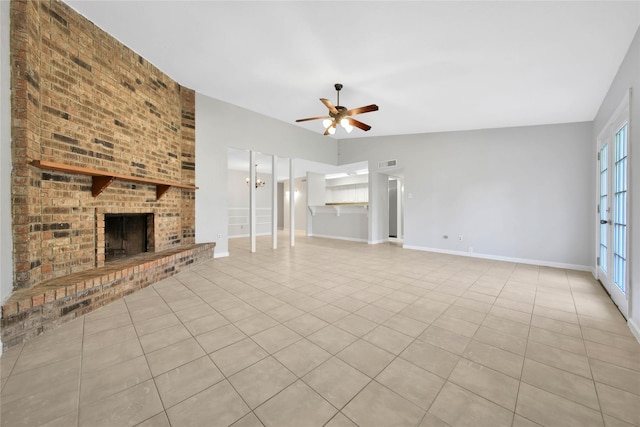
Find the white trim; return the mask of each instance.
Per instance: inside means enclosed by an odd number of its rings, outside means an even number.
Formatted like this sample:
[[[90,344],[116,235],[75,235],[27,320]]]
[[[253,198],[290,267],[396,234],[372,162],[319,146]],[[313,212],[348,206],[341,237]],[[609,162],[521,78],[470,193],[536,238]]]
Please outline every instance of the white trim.
[[[559,263],[550,261],[526,259],[486,254],[463,252],[465,251],[457,251],[409,245],[403,245],[403,249],[408,249],[446,254],[460,256],[510,262],[524,264],[566,269],[590,272],[592,270],[592,266],[580,265],[564,263]]]
[[[228,257],[230,255],[229,252],[215,252],[214,250],[214,260],[215,258],[219,258]]]
[[[229,234],[228,239],[242,238],[246,238],[250,237],[250,234],[246,233],[245,234],[237,235],[230,235]],[[264,232],[260,233],[256,233],[255,236],[270,236],[271,234],[271,232]]]
[[[630,317],[628,318],[627,324],[630,330],[635,337],[638,342],[640,343],[640,326],[638,326],[634,320]]]
[[[314,234],[311,236],[307,236],[310,237],[316,237],[332,239],[339,240],[351,241],[355,242],[368,243],[366,239],[354,238],[345,237],[319,234]]]
[[[366,242],[369,244],[379,244],[389,242],[389,240],[382,239],[380,240],[370,240]]]
[[[293,157],[290,157],[289,160],[289,236],[290,246],[293,247],[295,246],[295,235],[296,231],[295,226],[295,162]],[[275,218],[272,220],[276,220]]]
[[[278,241],[278,229],[277,225],[278,209],[278,187],[277,183],[278,169],[278,159],[277,155],[272,155],[272,171],[271,171],[273,179],[272,178],[273,184],[271,190],[271,205],[271,227],[272,245],[272,249],[277,249]]]
[[[249,222],[250,244],[250,253],[256,253],[256,227],[257,223],[256,204],[256,166],[256,155],[255,151],[251,150],[249,152],[250,187],[249,198]]]

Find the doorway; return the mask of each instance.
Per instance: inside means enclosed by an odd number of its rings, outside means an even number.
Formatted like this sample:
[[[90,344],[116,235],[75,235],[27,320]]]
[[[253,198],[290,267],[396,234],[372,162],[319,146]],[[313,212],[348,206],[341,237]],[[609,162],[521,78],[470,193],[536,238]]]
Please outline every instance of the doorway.
[[[403,208],[402,199],[403,191],[402,178],[394,176],[389,176],[388,181],[388,237],[390,241],[403,241]]]
[[[598,180],[597,233],[598,240],[597,251],[597,276],[625,318],[628,317],[628,210],[628,157],[629,113],[628,102],[622,105],[609,123],[601,133],[598,139]]]

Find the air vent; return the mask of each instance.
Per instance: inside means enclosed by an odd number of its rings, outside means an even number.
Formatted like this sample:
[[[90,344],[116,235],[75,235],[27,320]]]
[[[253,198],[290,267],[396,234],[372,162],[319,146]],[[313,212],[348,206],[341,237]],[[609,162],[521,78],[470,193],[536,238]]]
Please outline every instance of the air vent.
[[[397,160],[389,160],[385,161],[382,161],[378,163],[378,168],[381,169],[393,167],[397,166]]]

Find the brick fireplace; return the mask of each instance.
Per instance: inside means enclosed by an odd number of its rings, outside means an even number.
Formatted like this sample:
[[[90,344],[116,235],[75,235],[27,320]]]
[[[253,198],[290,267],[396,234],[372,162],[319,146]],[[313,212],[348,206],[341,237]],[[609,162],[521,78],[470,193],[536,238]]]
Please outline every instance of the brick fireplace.
[[[14,292],[3,308],[3,330],[9,317],[56,299],[63,293],[47,294],[46,284],[56,283],[73,276],[75,292],[88,286],[75,275],[102,268],[137,245],[144,252],[152,254],[170,251],[173,257],[182,248],[194,251],[195,234],[195,93],[172,80],[160,70],[60,1],[11,0],[12,172],[12,208],[14,255]],[[104,231],[114,214],[137,219],[144,227],[142,243],[140,237],[121,239]],[[163,276],[155,271],[152,278],[138,280],[144,286]],[[3,331],[3,342],[12,341]],[[183,265],[189,262],[177,256]],[[128,287],[121,294],[129,293],[132,288]]]

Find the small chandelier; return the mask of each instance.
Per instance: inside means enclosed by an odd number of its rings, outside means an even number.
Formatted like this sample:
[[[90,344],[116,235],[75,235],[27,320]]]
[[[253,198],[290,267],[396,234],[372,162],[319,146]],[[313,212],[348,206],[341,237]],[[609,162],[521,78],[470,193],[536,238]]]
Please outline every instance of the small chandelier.
[[[255,188],[258,188],[263,187],[266,185],[266,181],[259,179],[257,173],[257,167],[258,165],[256,163],[255,168],[256,168],[255,175]],[[250,179],[248,176],[246,179],[246,184],[249,185],[250,185]]]

